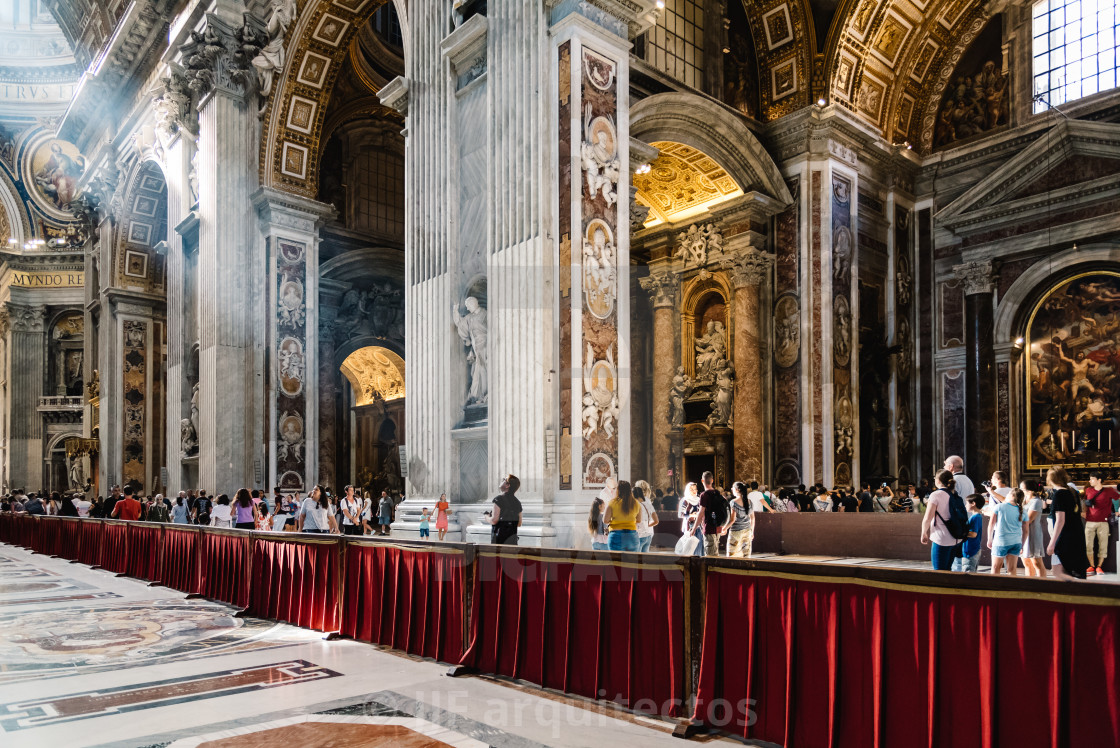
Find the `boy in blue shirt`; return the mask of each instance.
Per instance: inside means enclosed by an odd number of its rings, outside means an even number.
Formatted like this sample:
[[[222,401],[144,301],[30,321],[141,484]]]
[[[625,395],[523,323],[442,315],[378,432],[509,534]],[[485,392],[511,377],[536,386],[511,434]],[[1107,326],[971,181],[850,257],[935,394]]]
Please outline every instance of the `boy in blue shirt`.
[[[952,571],[962,571],[968,573],[974,573],[978,571],[981,549],[981,536],[983,532],[983,515],[981,511],[985,503],[985,497],[980,494],[972,494],[965,499],[969,514],[969,532],[961,547],[961,556],[954,559],[952,563]]]

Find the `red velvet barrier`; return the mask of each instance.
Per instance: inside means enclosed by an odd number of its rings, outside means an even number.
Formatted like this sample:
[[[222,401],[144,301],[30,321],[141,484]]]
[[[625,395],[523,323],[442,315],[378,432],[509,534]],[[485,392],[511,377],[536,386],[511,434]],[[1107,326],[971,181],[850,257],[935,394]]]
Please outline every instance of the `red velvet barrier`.
[[[15,537],[14,524],[14,515],[7,513],[0,513],[0,542],[7,544],[14,544]]]
[[[86,520],[81,522],[81,530],[77,560],[84,564],[91,566],[97,566],[101,565],[102,549],[102,543],[105,525],[102,520]]]
[[[158,582],[161,545],[162,524],[131,523],[128,528],[128,575],[140,579]]]
[[[129,569],[128,542],[128,522],[124,521],[104,520],[104,528],[101,543],[102,548],[100,564],[103,568],[117,574],[127,574]]]
[[[228,530],[202,529],[199,548],[200,564],[200,591],[203,596],[243,608],[249,604],[249,584],[251,564],[249,534],[241,531]]]
[[[355,639],[376,643],[416,655],[450,663],[458,663],[463,653],[463,627],[466,559],[463,549],[434,546],[402,546],[385,543],[371,544],[351,542],[346,545],[346,567],[343,584],[341,633]]]
[[[1120,610],[1116,600],[995,590],[957,590],[847,578],[802,577],[740,569],[708,568],[700,677],[694,719],[738,736],[790,746],[830,746],[991,748],[995,746],[1065,746],[1120,745],[1120,689],[1115,652],[1120,644]]]
[[[676,716],[681,713],[684,696],[685,583],[687,559],[623,554],[623,562],[573,557],[569,555],[519,556],[514,552],[480,551],[477,556],[472,608],[470,644],[460,663],[482,671],[517,678],[569,693],[615,701],[640,712]]]
[[[190,594],[200,593],[199,537],[200,530],[184,525],[166,525],[163,529],[163,538],[162,561],[160,565],[158,582],[166,586]]]
[[[57,550],[61,524],[53,518],[45,517],[35,520],[37,527],[32,550],[45,555],[57,555]]]
[[[338,630],[339,614],[338,586],[340,569],[340,540],[336,538],[327,539],[283,540],[278,538],[255,536],[252,541],[252,584],[250,590],[249,612],[258,616],[286,622],[314,630],[334,632]]]
[[[61,526],[56,554],[62,558],[69,560],[77,560],[80,546],[80,541],[84,520],[76,518],[59,518],[58,521]]]

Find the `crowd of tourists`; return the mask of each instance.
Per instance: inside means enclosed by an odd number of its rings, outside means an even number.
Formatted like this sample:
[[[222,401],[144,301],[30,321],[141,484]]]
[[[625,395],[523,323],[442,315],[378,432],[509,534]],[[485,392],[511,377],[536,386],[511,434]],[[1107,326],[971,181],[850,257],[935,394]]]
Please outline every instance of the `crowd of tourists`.
[[[734,482],[729,491],[715,486],[712,472],[703,472],[698,483],[687,483],[680,497],[651,487],[648,483],[610,480],[592,502],[586,526],[594,550],[650,552],[662,513],[675,512],[681,534],[674,550],[679,555],[715,556],[751,558],[756,515],[774,512],[877,512],[922,514],[921,543],[929,545],[933,569],[977,572],[983,546],[990,550],[992,573],[1018,574],[1020,561],[1027,576],[1047,576],[1045,558],[1049,556],[1051,573],[1058,578],[1080,578],[1101,573],[1108,554],[1109,519],[1120,512],[1120,494],[1100,470],[1092,471],[1083,493],[1062,468],[1050,469],[1044,481],[1029,477],[1012,486],[1006,473],[997,470],[977,491],[959,456],[951,456],[932,480],[899,485],[897,491],[886,481],[876,488],[802,486],[775,491],[757,482]],[[13,492],[0,500],[0,511],[39,515],[102,518],[269,531],[389,536],[404,495],[384,491],[376,501],[347,485],[340,496],[318,485],[302,495],[275,488],[271,497],[257,490],[240,489],[233,495],[209,496],[205,490],[181,492],[172,500],[160,494],[139,496],[132,487],[114,486],[108,496],[89,499],[83,494]],[[505,477],[484,518],[491,526],[491,543],[516,545],[523,516],[517,476]],[[445,493],[430,507],[422,507],[418,519],[420,537],[445,539],[452,511]]]

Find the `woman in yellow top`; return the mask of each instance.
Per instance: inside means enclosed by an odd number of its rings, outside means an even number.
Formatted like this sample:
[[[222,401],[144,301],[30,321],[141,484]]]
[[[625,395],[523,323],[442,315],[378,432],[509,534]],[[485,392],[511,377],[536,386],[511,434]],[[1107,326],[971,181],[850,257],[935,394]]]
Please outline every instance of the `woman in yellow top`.
[[[640,513],[640,503],[633,497],[630,483],[626,481],[620,481],[617,486],[617,496],[609,502],[604,517],[604,523],[609,526],[608,549],[612,551],[638,551],[638,540],[636,531],[638,518]]]

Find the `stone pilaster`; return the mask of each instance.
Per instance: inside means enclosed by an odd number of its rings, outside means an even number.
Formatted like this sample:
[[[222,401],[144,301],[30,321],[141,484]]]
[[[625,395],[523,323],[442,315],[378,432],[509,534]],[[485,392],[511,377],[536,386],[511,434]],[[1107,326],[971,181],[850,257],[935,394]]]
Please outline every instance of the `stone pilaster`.
[[[5,309],[8,318],[9,332],[8,348],[9,358],[8,410],[9,420],[6,430],[9,442],[9,481],[12,488],[23,487],[32,492],[41,488],[43,479],[42,426],[38,410],[39,398],[43,396],[44,368],[46,353],[45,328],[45,307],[41,305],[29,305],[7,302]]]
[[[264,187],[252,198],[260,219],[268,270],[267,317],[268,341],[267,408],[269,425],[267,487],[279,486],[285,491],[300,491],[319,482],[318,393],[319,366],[318,267],[319,227],[335,213],[331,206]]]
[[[649,276],[640,280],[641,287],[649,294],[653,308],[653,369],[651,438],[653,455],[652,472],[647,480],[656,488],[669,489],[672,483],[667,471],[677,466],[671,464],[669,433],[670,422],[669,401],[676,360],[674,326],[679,297],[680,277],[668,267],[660,267],[652,270]]]
[[[994,343],[993,294],[997,277],[991,260],[980,262],[969,262],[953,267],[954,273],[963,283],[965,295],[965,344],[966,348],[965,389],[965,472],[977,479],[985,479],[998,468],[998,434],[996,396],[996,368]]]
[[[745,480],[759,480],[764,478],[762,471],[764,456],[762,436],[765,431],[762,386],[762,374],[763,352],[760,345],[762,337],[760,326],[760,288],[772,280],[773,255],[748,246],[739,250],[724,260],[723,267],[729,271],[734,291],[733,313],[734,325],[732,351],[735,370],[734,433],[734,463],[736,475]]]
[[[253,479],[263,475],[266,413],[265,345],[267,340],[265,276],[257,270],[265,265],[262,242],[258,241],[252,214],[246,208],[258,185],[256,96],[247,86],[246,62],[240,48],[232,11],[235,3],[219,0],[216,12],[206,14],[201,30],[181,52],[190,88],[197,100],[199,127],[197,166],[200,222],[198,259],[199,361],[199,478],[201,487],[219,494],[247,486],[266,487]]]

